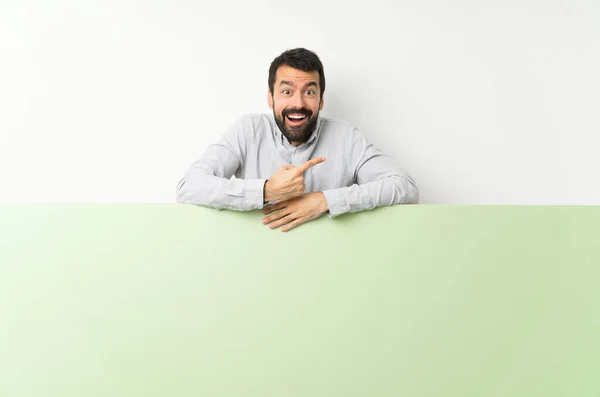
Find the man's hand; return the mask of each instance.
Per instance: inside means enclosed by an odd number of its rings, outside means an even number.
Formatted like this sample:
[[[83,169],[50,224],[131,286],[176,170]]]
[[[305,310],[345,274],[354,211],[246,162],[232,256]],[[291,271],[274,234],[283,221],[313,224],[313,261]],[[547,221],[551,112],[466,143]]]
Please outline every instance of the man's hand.
[[[324,213],[328,211],[328,205],[323,192],[306,193],[294,198],[279,202],[266,208],[262,212],[264,215],[271,214],[263,219],[262,224],[268,224],[271,229],[283,226],[280,231],[285,232],[303,223],[310,221],[319,217]]]
[[[306,187],[304,183],[304,172],[313,166],[326,160],[325,157],[319,157],[308,161],[299,167],[295,167],[292,165],[285,165],[280,167],[272,177],[267,180],[264,187],[264,198],[265,202],[272,201],[287,200],[300,195],[303,193]]]

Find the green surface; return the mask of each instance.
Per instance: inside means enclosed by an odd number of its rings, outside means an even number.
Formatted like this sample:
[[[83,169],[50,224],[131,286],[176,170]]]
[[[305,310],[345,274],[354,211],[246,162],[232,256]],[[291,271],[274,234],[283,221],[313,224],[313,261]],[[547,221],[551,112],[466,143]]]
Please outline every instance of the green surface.
[[[600,207],[395,206],[331,219],[323,217],[284,234],[260,224],[261,212],[240,213],[183,205],[22,205],[0,205],[0,397],[183,396],[347,396],[512,396],[600,396],[600,250],[598,246]]]

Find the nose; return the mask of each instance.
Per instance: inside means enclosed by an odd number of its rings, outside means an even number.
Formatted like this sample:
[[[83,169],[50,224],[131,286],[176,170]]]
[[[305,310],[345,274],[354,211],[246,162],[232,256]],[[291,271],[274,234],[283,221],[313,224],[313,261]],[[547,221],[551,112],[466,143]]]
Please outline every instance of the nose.
[[[291,105],[294,107],[299,109],[304,107],[304,99],[301,92],[299,91],[297,91],[293,96],[291,101]]]

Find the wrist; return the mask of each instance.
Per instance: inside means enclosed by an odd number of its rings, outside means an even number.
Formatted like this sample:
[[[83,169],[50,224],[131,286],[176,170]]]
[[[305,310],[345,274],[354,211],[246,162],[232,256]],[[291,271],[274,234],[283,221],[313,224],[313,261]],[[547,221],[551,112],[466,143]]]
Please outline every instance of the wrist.
[[[263,197],[264,203],[268,202],[273,200],[272,194],[270,191],[268,184],[269,180],[267,179],[265,182],[263,190]]]
[[[329,210],[329,206],[325,196],[323,192],[320,192],[318,193],[321,201],[321,208],[323,213],[327,212]]]

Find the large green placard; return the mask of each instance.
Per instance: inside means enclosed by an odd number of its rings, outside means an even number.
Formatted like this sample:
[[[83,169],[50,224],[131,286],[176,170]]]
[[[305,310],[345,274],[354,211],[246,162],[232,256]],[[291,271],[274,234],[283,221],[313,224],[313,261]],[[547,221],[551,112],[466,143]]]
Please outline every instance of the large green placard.
[[[0,204],[0,397],[184,396],[375,397],[557,396],[600,397],[600,232],[600,207],[490,206],[394,206],[330,219],[326,216],[286,233],[264,227],[260,211],[244,213],[173,204]]]

